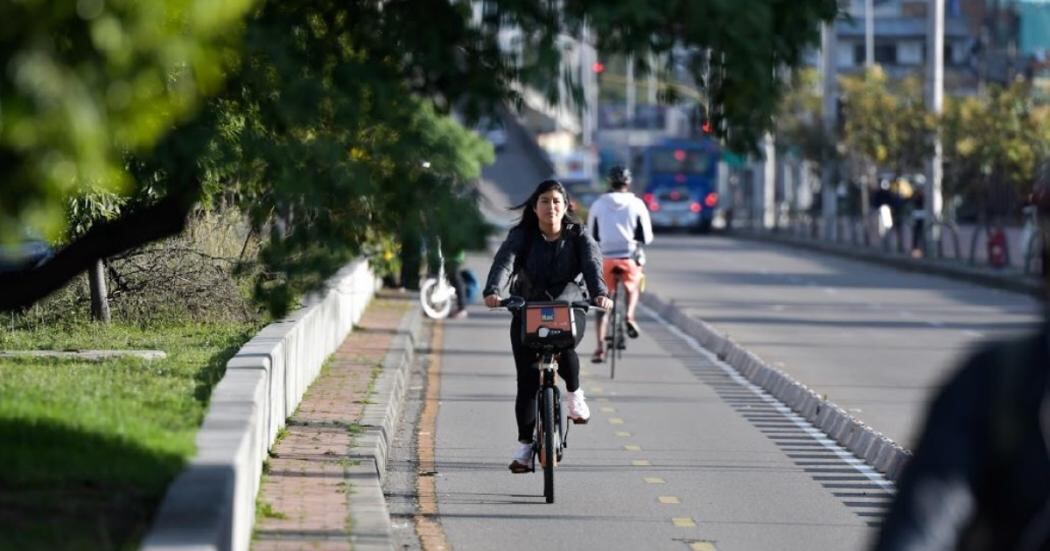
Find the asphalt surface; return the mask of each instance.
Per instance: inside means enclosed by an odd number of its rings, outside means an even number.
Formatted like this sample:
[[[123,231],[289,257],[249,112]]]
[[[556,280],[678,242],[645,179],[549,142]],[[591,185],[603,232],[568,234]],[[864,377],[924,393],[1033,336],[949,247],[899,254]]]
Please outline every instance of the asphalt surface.
[[[513,412],[515,386],[513,361],[509,353],[509,314],[473,305],[468,319],[445,321],[436,453],[440,521],[453,549],[533,549],[538,546],[556,549],[862,549],[885,508],[892,487],[877,475],[850,465],[841,451],[813,436],[756,390],[735,381],[721,364],[652,316],[642,318],[643,336],[632,342],[612,381],[606,364],[584,364],[583,384],[593,413],[590,424],[571,428],[564,462],[557,468],[555,504],[544,504],[541,473],[514,475],[506,469],[517,440]],[[590,339],[579,348],[590,349]]]
[[[768,363],[783,370],[907,448],[911,448],[928,399],[965,353],[986,339],[1024,332],[1038,322],[1042,307],[1029,296],[966,283],[775,245],[715,236],[660,235],[647,250],[650,261],[647,267],[648,289],[725,333]]]

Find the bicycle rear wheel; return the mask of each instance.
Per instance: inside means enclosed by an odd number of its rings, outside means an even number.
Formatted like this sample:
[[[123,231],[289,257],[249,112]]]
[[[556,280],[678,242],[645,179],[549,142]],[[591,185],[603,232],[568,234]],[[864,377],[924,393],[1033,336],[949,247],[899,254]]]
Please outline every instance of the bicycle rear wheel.
[[[626,302],[625,291],[622,280],[618,279],[613,300],[614,298],[611,333],[612,333],[612,345],[608,355],[610,362],[610,378],[614,379],[617,360],[622,355],[622,350],[625,344],[625,331],[624,326]]]
[[[554,419],[554,390],[550,387],[545,387],[542,392],[542,408],[543,444],[541,450],[541,456],[544,473],[544,495],[547,503],[554,503],[554,469],[556,461],[556,449]]]

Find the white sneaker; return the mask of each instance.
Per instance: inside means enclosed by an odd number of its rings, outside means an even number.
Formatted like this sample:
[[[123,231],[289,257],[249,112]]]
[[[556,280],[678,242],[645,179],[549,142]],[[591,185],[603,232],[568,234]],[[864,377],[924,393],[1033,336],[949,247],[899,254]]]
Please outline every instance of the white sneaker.
[[[523,473],[531,471],[531,463],[533,452],[532,447],[532,443],[519,443],[519,446],[512,456],[512,461],[508,468],[514,473]]]
[[[586,424],[589,420],[590,414],[589,409],[585,401],[584,391],[582,387],[573,392],[566,392],[564,400],[567,406],[568,412],[567,417],[572,420],[575,424]]]

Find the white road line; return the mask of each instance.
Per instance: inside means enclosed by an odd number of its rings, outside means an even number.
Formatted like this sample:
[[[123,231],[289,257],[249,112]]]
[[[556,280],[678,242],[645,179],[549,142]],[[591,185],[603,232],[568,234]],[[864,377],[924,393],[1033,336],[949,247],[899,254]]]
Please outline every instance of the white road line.
[[[832,439],[825,433],[811,424],[780,401],[742,376],[732,367],[722,361],[702,346],[694,339],[666,320],[646,305],[639,304],[640,308],[699,353],[705,356],[721,369],[735,382],[751,391],[774,408],[819,443],[867,478],[884,489],[891,492],[895,490],[894,484]]]

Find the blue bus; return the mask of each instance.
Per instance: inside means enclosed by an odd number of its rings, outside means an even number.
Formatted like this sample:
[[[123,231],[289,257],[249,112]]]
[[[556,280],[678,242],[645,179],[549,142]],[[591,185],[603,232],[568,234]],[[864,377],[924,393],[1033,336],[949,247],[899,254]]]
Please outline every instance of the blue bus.
[[[643,185],[638,187],[644,190],[643,199],[649,209],[654,228],[666,229],[681,228],[704,232],[710,231],[719,198],[717,193],[718,165],[721,153],[718,143],[708,139],[696,140],[669,139],[647,147],[643,151],[640,169],[636,170],[637,178]]]

